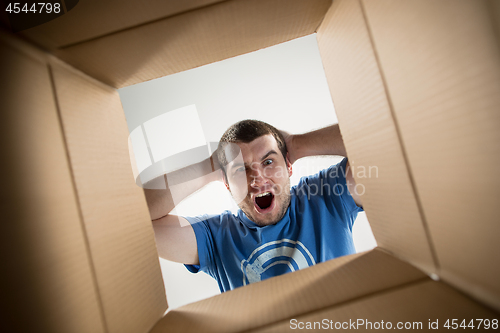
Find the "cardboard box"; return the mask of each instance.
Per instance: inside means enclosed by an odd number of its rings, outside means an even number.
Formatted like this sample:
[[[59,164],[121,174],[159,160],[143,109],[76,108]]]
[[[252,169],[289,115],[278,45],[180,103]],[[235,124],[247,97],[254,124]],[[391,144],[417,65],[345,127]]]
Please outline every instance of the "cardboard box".
[[[382,321],[392,325],[421,323],[424,330],[456,320],[478,328],[479,319],[497,320],[500,307],[500,227],[496,210],[500,197],[500,131],[500,30],[498,1],[436,0],[331,0],[128,1],[82,1],[65,16],[14,35],[0,33],[2,173],[2,290],[0,320],[2,331],[27,332],[106,332],[241,331],[272,332],[303,328],[320,329],[346,329],[343,325],[364,320],[359,329],[379,329]],[[351,164],[379,169],[378,177],[367,178],[354,174],[358,183],[365,185],[364,206],[379,247],[370,252],[339,258],[304,270],[273,278],[168,312],[151,223],[142,190],[135,185],[128,157],[127,128],[117,89],[249,52],[316,32],[326,74]]]

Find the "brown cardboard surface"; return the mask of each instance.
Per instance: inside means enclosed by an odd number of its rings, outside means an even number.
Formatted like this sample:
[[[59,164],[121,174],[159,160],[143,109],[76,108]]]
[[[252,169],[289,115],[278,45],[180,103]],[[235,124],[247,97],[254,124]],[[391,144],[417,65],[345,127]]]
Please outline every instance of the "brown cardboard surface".
[[[412,184],[404,154],[401,146],[382,78],[373,50],[359,1],[337,0],[331,7],[318,31],[317,37],[320,51],[341,131],[355,179],[366,191],[362,198],[364,208],[379,246],[431,272],[436,269],[431,249]]]
[[[167,332],[238,332],[257,328],[304,313],[315,311],[325,307],[355,299],[374,292],[428,278],[422,272],[382,251],[377,249],[368,252],[338,258],[303,270],[273,278],[230,291],[223,294],[170,311],[153,329],[150,333]]]
[[[4,148],[2,199],[4,238],[1,243],[3,267],[11,273],[2,276],[1,321],[28,331],[67,332],[146,332],[156,323],[151,332],[289,330],[291,317],[303,320],[360,318],[389,321],[482,318],[494,316],[489,310],[442,283],[430,282],[421,271],[379,249],[338,259],[207,299],[172,311],[158,322],[167,307],[150,220],[142,190],[135,186],[128,155],[126,124],[117,91],[52,58],[50,68],[33,52],[21,53],[0,43],[1,92]],[[318,32],[320,50],[352,166],[378,167],[378,177],[366,178],[354,172],[358,182],[366,187],[364,204],[380,247],[429,272],[437,271],[445,280],[499,310],[499,227],[493,211],[499,194],[499,178],[494,167],[499,162],[499,49],[488,8],[483,1],[335,1]],[[109,85],[121,87],[210,63],[308,34],[315,30],[331,2],[326,0],[232,0],[162,19],[130,28],[131,8],[113,24],[97,26],[97,38],[58,50],[58,56]],[[65,39],[95,38],[85,34],[92,18],[88,10],[82,29],[33,37],[38,44],[55,45]],[[153,11],[149,8],[137,16],[146,21],[152,19]]]
[[[236,0],[226,1],[131,29],[119,32],[55,51],[56,55],[68,63],[97,79],[114,87],[119,88],[164,76],[250,52],[313,33],[321,21],[325,12],[331,4],[331,0],[253,0],[249,1]]]
[[[491,15],[493,28],[495,31],[498,43],[500,43],[500,2],[497,0],[487,0],[487,5],[489,6],[488,10],[490,14]]]
[[[0,254],[2,268],[0,276],[0,322],[2,332],[104,332],[97,292],[73,185],[50,79],[46,56],[29,48],[21,49],[5,35],[0,34],[0,82],[1,119],[0,123],[1,159],[0,209],[1,213]]]
[[[496,319],[498,324],[499,315],[444,284],[430,280],[426,280],[380,292],[376,294],[322,310],[288,319],[262,329],[253,330],[250,332],[291,332],[291,319],[297,319],[293,323],[303,322],[304,328],[307,323],[322,322],[325,318],[328,323],[323,329],[328,330],[335,330],[335,323],[338,322],[345,327],[336,329],[341,331],[355,329],[373,331],[386,331],[389,323],[392,330],[397,330],[399,322],[405,332],[404,325],[415,331],[462,331],[472,332],[485,330],[484,322],[477,319],[489,319],[489,330],[492,330],[492,320]],[[457,325],[454,329],[444,327],[448,318],[450,326],[455,318]],[[465,327],[473,321],[475,329],[459,327],[464,319]],[[358,327],[350,325],[359,319],[365,321]],[[439,329],[429,329],[430,323],[435,323]],[[482,326],[478,330],[480,322]]]
[[[82,74],[54,61],[51,66],[71,165],[75,179],[77,195],[79,200],[103,307],[108,332],[146,332],[162,316],[167,306],[157,253],[150,219],[142,189],[135,185],[128,153],[128,132],[118,93],[113,89],[86,77]]]
[[[443,278],[500,310],[500,251],[498,213],[497,207],[500,196],[500,176],[498,169],[500,156],[500,52],[488,7],[484,1],[426,1],[417,0],[400,2],[388,1],[363,1],[376,50],[379,57],[403,142],[435,247]]]
[[[0,11],[0,27],[1,27],[5,29],[11,29],[11,25],[9,20],[7,11],[2,11],[4,10]]]
[[[136,26],[167,17],[186,11],[219,2],[224,0],[185,0],[179,1],[151,0],[147,1],[125,0],[80,0],[76,6],[68,12],[57,19],[19,33],[45,48],[51,50],[78,43],[119,31],[132,28]]]

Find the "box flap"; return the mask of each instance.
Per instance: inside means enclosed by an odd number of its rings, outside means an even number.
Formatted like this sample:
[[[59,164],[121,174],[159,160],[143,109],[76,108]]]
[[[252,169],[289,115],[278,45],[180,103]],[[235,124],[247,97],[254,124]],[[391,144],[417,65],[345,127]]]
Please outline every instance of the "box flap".
[[[408,1],[398,2],[381,0],[376,2],[364,1],[367,19],[386,82],[388,91],[415,182],[416,191],[421,202],[435,248],[441,277],[500,310],[500,251],[498,213],[498,204],[500,196],[500,144],[500,49],[486,1]]]
[[[250,52],[313,33],[321,21],[331,2],[330,0],[255,0],[247,1],[226,1],[130,29],[115,33],[57,50],[56,55],[68,63],[97,79],[114,87],[119,88],[164,76]]]
[[[128,152],[128,132],[125,119],[117,91],[84,76],[57,61],[53,61],[51,68],[72,170],[75,179],[76,189],[95,272],[108,332],[146,332],[162,316],[167,306],[156,247],[150,218],[142,189],[135,185]]]
[[[92,266],[79,212],[50,78],[46,56],[26,46],[22,48],[1,32],[0,37],[0,76],[3,84],[0,92],[1,110],[0,133],[2,161],[0,165],[1,178],[0,201],[2,215],[0,249],[2,272],[0,276],[1,293],[0,302],[0,321],[3,332],[105,332]]]
[[[413,187],[404,151],[401,145],[389,102],[359,1],[343,1],[339,0],[334,2],[319,29],[317,36],[319,48],[343,138],[345,143],[353,173],[361,193],[364,207],[378,245],[383,248],[431,272],[435,270],[435,264],[418,202]]]
[[[153,328],[152,333],[163,332],[232,332],[243,331],[265,326],[275,322],[355,299],[362,296],[427,278],[422,272],[382,251],[377,249],[369,252],[342,257],[302,270],[276,277],[227,292],[209,299],[187,305],[171,311]]]
[[[223,0],[186,0],[180,1],[150,0],[146,1],[126,0],[80,0],[75,7],[56,19],[30,29],[20,32],[20,34],[46,49],[51,50],[79,43],[145,24],[174,15],[218,2]]]
[[[249,331],[263,333],[288,332],[292,329],[306,328],[308,324],[314,327],[316,321],[318,330],[363,330],[368,331],[389,330],[419,330],[432,331],[463,330],[465,326],[470,331],[498,328],[498,322],[499,314],[473,301],[459,292],[445,284],[429,280],[421,280],[411,284],[400,286],[342,304],[333,306],[319,311],[289,318],[279,323],[260,329]],[[447,322],[449,326],[445,326]],[[473,325],[474,329],[469,325]]]
[[[496,37],[498,41],[499,44],[500,42],[500,2],[497,0],[487,0],[487,4],[490,8],[488,10],[492,18],[492,21],[494,25],[494,29],[496,30]]]

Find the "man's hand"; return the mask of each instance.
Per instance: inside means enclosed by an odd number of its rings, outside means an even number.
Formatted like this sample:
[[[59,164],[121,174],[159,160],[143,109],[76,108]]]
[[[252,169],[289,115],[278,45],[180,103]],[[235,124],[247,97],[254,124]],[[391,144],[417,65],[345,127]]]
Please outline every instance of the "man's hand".
[[[298,159],[297,156],[293,142],[294,135],[282,130],[280,130],[280,131],[284,138],[288,153],[287,152],[287,156],[291,164],[292,164]]]
[[[221,165],[220,166],[219,161],[217,155],[218,150],[215,150],[210,157],[210,161],[211,163],[213,176],[210,181],[218,181],[223,182],[225,181]]]

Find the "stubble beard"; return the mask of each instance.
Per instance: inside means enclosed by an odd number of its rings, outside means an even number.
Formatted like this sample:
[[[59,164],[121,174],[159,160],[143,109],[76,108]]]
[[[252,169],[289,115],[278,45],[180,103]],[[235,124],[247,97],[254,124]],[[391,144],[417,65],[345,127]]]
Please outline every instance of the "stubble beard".
[[[252,199],[249,193],[244,201],[237,205],[245,214],[249,219],[259,226],[265,226],[275,224],[281,220],[284,216],[290,204],[291,199],[290,188],[290,181],[288,177],[287,183],[282,187],[280,194],[275,196],[274,200],[276,200],[276,208],[274,209],[279,209],[278,214],[274,218],[270,216],[269,220],[259,220],[253,215],[258,215],[254,209],[254,204]]]

